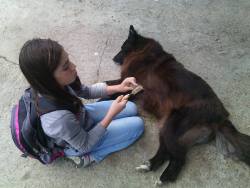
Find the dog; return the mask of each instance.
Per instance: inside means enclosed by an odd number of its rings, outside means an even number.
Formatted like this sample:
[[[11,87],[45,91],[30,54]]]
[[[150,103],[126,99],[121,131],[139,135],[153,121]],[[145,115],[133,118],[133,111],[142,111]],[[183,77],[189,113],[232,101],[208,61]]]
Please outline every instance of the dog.
[[[161,45],[153,39],[145,37],[137,33],[133,26],[130,26],[128,37],[121,47],[120,51],[113,59],[115,63],[121,65],[121,80],[127,77],[135,77],[137,82],[144,87],[144,91],[137,97],[144,110],[154,115],[161,124],[159,134],[159,146],[157,152],[153,157],[135,169],[145,172],[155,170],[162,165],[165,161],[169,161],[168,165],[155,184],[159,185],[168,182],[174,182],[177,178],[185,163],[186,154],[191,147],[197,144],[204,144],[214,139],[219,147],[223,150],[224,154],[235,157],[249,165],[250,165],[250,136],[240,133],[235,127],[229,119],[229,114],[218,97],[209,85],[200,77],[187,69],[170,54],[164,51]]]

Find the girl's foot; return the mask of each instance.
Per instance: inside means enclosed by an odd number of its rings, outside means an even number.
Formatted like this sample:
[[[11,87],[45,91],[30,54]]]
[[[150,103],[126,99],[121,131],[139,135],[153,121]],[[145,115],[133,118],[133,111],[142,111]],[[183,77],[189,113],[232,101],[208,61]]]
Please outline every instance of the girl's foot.
[[[73,161],[75,165],[76,168],[86,167],[90,165],[90,164],[94,162],[94,159],[88,154],[84,155],[79,157],[80,156],[74,156],[66,157],[69,159]]]

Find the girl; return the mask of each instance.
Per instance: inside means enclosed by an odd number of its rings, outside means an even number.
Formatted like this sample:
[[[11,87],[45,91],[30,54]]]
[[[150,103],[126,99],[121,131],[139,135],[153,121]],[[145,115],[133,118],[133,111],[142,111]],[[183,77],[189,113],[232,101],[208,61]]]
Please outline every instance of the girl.
[[[89,86],[82,85],[77,75],[76,66],[70,61],[67,53],[61,45],[55,41],[48,39],[34,39],[26,42],[22,48],[19,57],[19,64],[21,70],[34,92],[36,104],[36,109],[38,113],[44,110],[39,107],[38,99],[42,98],[48,102],[66,106],[65,110],[58,110],[42,114],[40,117],[42,127],[46,135],[50,137],[56,145],[63,148],[66,157],[74,159],[78,167],[83,166],[87,166],[93,162],[100,162],[109,154],[127,147],[137,140],[143,132],[144,128],[143,120],[137,116],[137,109],[134,103],[128,101],[128,96],[119,96],[116,100],[97,102],[90,104],[83,105],[81,101],[78,97],[82,97],[88,99],[101,98],[119,92],[127,92],[137,86],[135,78],[131,77],[125,79],[121,84],[108,86],[104,83],[99,83]]]

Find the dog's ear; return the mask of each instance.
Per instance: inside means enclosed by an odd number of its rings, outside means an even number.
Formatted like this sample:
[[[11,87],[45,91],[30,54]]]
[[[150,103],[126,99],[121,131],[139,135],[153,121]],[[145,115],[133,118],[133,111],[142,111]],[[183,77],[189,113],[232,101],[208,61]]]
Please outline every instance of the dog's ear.
[[[129,34],[128,39],[132,39],[132,40],[136,39],[136,38],[138,35],[136,31],[133,26],[134,25],[130,25],[129,32]]]
[[[130,26],[129,30],[130,34],[137,34],[137,33],[134,28],[133,25],[130,25]]]

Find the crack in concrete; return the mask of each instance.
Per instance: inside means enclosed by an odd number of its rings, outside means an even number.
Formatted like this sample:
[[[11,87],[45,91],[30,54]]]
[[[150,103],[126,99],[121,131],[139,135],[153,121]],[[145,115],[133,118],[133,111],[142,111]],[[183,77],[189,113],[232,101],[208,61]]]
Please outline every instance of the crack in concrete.
[[[96,82],[100,81],[99,80],[100,74],[100,69],[102,61],[103,56],[107,47],[109,39],[109,37],[108,37],[105,43],[105,45],[100,56],[100,59],[97,71],[97,81]],[[112,36],[111,34],[110,36]]]
[[[7,58],[7,57],[0,55],[0,59],[2,59],[11,64],[14,65],[18,66],[18,63],[12,61]]]

